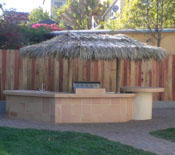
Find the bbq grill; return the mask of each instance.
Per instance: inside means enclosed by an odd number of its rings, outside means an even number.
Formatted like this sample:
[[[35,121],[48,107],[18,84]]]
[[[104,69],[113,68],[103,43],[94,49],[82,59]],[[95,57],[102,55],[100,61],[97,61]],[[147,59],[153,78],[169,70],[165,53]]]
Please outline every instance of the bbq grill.
[[[90,88],[101,88],[100,83],[101,82],[73,82],[73,89],[75,93],[75,89],[78,88],[87,88],[85,89]]]

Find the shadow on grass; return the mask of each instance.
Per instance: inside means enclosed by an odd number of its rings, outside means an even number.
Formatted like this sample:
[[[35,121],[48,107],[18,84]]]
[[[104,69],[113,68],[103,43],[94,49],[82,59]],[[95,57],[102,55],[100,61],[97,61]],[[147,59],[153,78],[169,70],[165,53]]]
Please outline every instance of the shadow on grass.
[[[118,142],[114,142],[99,136],[92,135],[85,133],[67,132],[49,131],[45,130],[29,129],[18,129],[14,128],[0,127],[0,155],[152,155],[153,153],[137,149],[127,145],[124,145]]]

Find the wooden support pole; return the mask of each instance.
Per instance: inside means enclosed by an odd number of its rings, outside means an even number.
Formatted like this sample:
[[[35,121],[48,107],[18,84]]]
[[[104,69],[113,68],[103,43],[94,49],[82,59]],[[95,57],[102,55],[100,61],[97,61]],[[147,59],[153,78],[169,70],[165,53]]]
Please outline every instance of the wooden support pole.
[[[120,85],[121,71],[121,59],[116,58],[116,93],[120,93]]]
[[[68,59],[68,91],[71,92],[72,92],[72,74],[73,70],[72,72],[73,67],[72,64],[72,60],[70,59]]]

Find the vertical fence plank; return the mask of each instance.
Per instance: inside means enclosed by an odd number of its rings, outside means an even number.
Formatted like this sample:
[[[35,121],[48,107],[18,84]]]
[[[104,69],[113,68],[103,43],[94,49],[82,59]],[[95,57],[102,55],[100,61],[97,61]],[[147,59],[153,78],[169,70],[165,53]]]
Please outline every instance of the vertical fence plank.
[[[147,61],[142,61],[141,66],[141,86],[145,86],[145,75],[146,77],[145,73],[146,75],[146,69],[147,65],[146,67]]]
[[[2,50],[2,91],[6,89],[5,86],[6,86],[6,54],[7,52],[5,50]],[[6,97],[2,94],[2,101]],[[1,92],[2,93],[2,92]]]
[[[11,50],[7,50],[6,53],[6,76],[5,89],[9,90],[10,88],[11,82],[12,82],[10,78],[10,72],[11,64],[10,55],[10,51],[13,51]]]
[[[151,76],[152,82],[151,83],[151,87],[155,87],[156,86],[156,82],[157,78],[156,79],[158,71],[156,67],[156,63],[153,59],[152,61],[152,72]],[[156,100],[156,95],[158,95],[154,93],[153,95],[153,99]]]
[[[49,87],[48,84],[49,80],[48,79],[49,74],[48,73],[48,60],[49,59],[45,58],[43,60],[43,65],[41,66],[43,69],[43,83],[45,84],[45,88],[48,92],[49,89],[47,88]]]
[[[63,91],[66,92],[68,91],[68,60],[64,59],[63,60],[63,82],[62,80],[63,84]]]
[[[11,76],[9,78],[11,82],[10,87],[9,85],[9,89],[13,90],[14,88],[14,62],[15,50],[10,50],[9,53],[9,57],[10,63],[9,61],[10,67],[9,74],[10,72],[9,76]]]
[[[167,88],[165,89],[168,90],[164,92],[167,92],[168,96],[168,99],[166,100],[170,101],[173,100],[172,86],[172,82],[174,81],[172,77],[172,64],[173,56],[169,56],[168,63],[168,80],[166,84],[167,84]]]
[[[141,71],[142,66],[142,62],[140,60],[138,63],[138,76],[137,74],[138,78],[138,86],[141,86],[142,80],[142,69]]]
[[[54,91],[54,76],[55,78],[54,71],[54,60],[53,59],[49,59],[48,62],[48,76],[49,74],[48,79],[48,84],[49,88],[47,88],[51,91]]]
[[[168,68],[168,64],[169,58],[167,58],[163,61],[162,66],[162,87],[163,87],[167,90],[168,86],[168,82],[167,84],[168,80],[168,70],[169,72]],[[166,101],[168,98],[168,94],[166,93],[169,91],[167,91],[163,93],[161,93],[161,96],[162,100]]]
[[[98,62],[98,81],[100,81],[102,89],[103,87],[104,89],[104,62],[105,61],[101,60]]]
[[[78,69],[78,81],[83,81],[83,68],[84,68],[83,64],[83,60],[78,59],[77,63],[79,64]]]
[[[63,59],[60,59],[59,64],[59,91],[62,92],[63,90]]]
[[[120,82],[121,86],[124,86],[124,77],[123,79],[125,72],[124,74],[124,69],[125,65],[123,60],[121,60],[121,69],[120,73],[121,71]],[[116,67],[116,71],[117,73],[117,69]],[[117,59],[116,62],[117,63]],[[117,64],[115,65],[117,66]]]
[[[99,80],[101,84],[101,87],[104,88],[104,73],[105,75],[104,70],[104,61],[102,60],[100,61],[99,62],[99,66],[98,64],[99,70],[98,69]]]
[[[94,61],[90,61],[90,65],[89,70],[90,74],[89,72],[90,76],[89,74],[90,78],[90,81],[95,81],[94,77],[95,79],[94,74]]]
[[[109,77],[110,73],[109,72],[109,62],[108,61],[104,61],[104,88],[106,88],[106,91],[110,91],[109,84]]]
[[[2,84],[2,50],[0,50],[0,100],[2,100],[2,95],[3,91]]]
[[[55,91],[59,91],[59,61],[57,60],[55,60],[55,64],[54,68],[55,78],[54,77],[55,83],[54,81],[55,85]]]
[[[94,61],[94,76],[93,74],[94,78],[94,81],[98,81],[98,61]]]
[[[17,74],[18,84],[17,89],[22,89],[23,75],[22,77],[23,73],[23,62],[21,57],[19,57],[19,51],[16,51],[17,53],[18,60],[15,61],[18,61],[18,72],[14,74]],[[24,89],[24,88],[23,87],[23,89]]]
[[[131,86],[135,86],[135,62],[133,61],[131,61],[131,75],[130,79],[131,83],[130,81],[131,85]]]
[[[135,86],[141,86],[141,62],[135,62]]]
[[[111,78],[111,86],[112,84],[110,91],[115,92],[116,90],[116,61],[112,61],[111,64],[111,72],[110,70],[111,74],[110,72]]]
[[[90,81],[90,61],[86,61],[86,81]]]
[[[19,87],[19,72],[20,66],[19,65],[20,61],[19,60],[18,51],[14,51],[16,52],[13,54],[15,54],[14,59],[14,89],[18,89]]]
[[[78,59],[74,59],[76,60],[73,60],[73,82],[76,81],[78,81],[79,70],[79,66]]]
[[[172,99],[175,100],[175,56],[173,56],[172,65]]]
[[[128,61],[127,66],[128,77],[127,78],[127,85],[130,86],[131,84],[131,73],[132,75],[131,70],[131,61]]]
[[[124,59],[122,64],[123,66],[122,70],[123,70],[122,74],[123,73],[121,77],[123,82],[122,83],[123,86],[127,86],[127,77],[128,79],[127,74],[128,76],[127,69],[127,61],[125,60]]]
[[[30,87],[28,87],[27,83],[27,79],[31,79],[31,73],[28,73],[28,68],[27,63],[28,65],[28,59],[24,58],[26,59],[22,59],[22,72],[20,72],[20,85],[19,89],[30,89]],[[30,78],[27,77],[30,75]]]
[[[38,78],[38,70],[35,70],[38,68],[36,67],[37,59],[36,61],[32,59],[31,61],[32,65],[31,63],[32,69],[32,82],[31,80],[32,84],[31,83],[32,87],[32,90],[36,90],[37,89],[38,90],[39,89],[38,85],[38,81],[36,79],[37,76]],[[36,80],[37,82],[34,81]]]
[[[151,83],[152,69],[152,61],[146,61],[144,65],[145,65],[144,69],[145,75],[144,73],[145,79],[144,78],[145,84],[144,82],[145,86],[149,87],[147,86],[151,86],[152,82]]]

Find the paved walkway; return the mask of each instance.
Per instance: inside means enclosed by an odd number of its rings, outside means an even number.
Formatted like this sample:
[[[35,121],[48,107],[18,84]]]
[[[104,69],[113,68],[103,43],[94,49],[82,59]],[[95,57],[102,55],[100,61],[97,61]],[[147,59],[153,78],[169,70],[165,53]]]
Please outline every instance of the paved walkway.
[[[88,132],[89,133],[94,134],[105,137],[109,139],[114,141],[118,141],[124,144],[126,144],[134,146],[134,147],[164,155],[175,155],[175,143],[153,137],[153,136],[149,135],[149,132],[155,130],[167,128],[171,127],[175,127],[175,108],[169,109],[161,108],[163,109],[153,109],[153,119],[148,121],[132,121],[125,123],[93,124],[56,124],[58,125],[42,123],[30,122],[29,122],[18,120],[4,119],[0,119],[0,126],[5,126],[21,128],[35,128],[44,129],[66,131]]]

